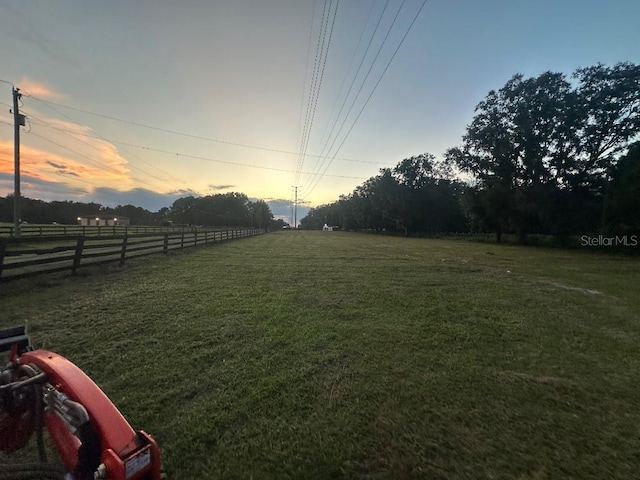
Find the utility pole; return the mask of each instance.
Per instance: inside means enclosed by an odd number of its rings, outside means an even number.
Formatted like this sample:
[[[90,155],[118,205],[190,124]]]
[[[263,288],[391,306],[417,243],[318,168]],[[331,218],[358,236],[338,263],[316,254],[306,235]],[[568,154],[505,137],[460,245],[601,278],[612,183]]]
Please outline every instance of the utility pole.
[[[20,236],[21,214],[20,205],[21,201],[20,184],[20,126],[25,126],[25,116],[19,113],[19,108],[18,101],[22,96],[18,88],[12,87],[13,103],[14,127],[14,196],[13,200],[14,204],[14,236],[18,237]]]
[[[297,229],[297,212],[298,186],[293,186],[295,194],[294,195],[294,229]]]

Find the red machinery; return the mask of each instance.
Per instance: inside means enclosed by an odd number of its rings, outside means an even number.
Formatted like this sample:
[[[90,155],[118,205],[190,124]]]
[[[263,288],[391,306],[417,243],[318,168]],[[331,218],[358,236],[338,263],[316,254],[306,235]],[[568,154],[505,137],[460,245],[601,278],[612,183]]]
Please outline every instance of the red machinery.
[[[0,450],[9,453],[24,447],[35,431],[41,463],[18,465],[0,465],[0,479],[17,478],[25,479],[30,472],[36,478],[76,480],[108,479],[115,480],[161,480],[160,452],[156,441],[144,431],[135,431],[100,388],[78,367],[62,356],[45,350],[32,350],[24,326],[0,331],[0,352],[9,351],[9,364],[0,371]],[[44,427],[48,432],[65,467],[63,468],[47,463],[43,437]]]

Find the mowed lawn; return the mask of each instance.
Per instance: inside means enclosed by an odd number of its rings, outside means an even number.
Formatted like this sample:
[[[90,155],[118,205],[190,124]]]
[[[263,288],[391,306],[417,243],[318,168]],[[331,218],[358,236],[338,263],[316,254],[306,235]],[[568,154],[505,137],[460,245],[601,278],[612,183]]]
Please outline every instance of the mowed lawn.
[[[390,479],[413,478],[440,479],[628,479],[640,476],[640,258],[597,254],[587,248],[573,251],[504,246],[455,240],[411,239],[349,233],[286,231],[171,255],[152,257],[73,278],[43,278],[0,285],[0,327],[28,322],[34,344],[66,355],[95,379],[134,426],[151,432],[159,441],[169,479],[320,479],[343,478]]]

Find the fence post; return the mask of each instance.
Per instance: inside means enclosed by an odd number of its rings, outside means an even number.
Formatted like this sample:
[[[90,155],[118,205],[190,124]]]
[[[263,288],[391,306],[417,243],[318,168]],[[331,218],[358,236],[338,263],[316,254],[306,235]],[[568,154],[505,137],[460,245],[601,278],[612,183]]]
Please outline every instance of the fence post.
[[[164,236],[163,253],[166,254],[168,253],[168,247],[169,233],[165,233]]]
[[[4,240],[0,238],[0,277],[1,277],[6,248],[6,244]]]
[[[205,232],[205,239],[204,241],[206,246],[208,243],[208,232],[209,234],[208,230],[206,231]]]
[[[72,269],[72,275],[75,275],[77,270],[80,266],[85,237],[83,236],[78,237],[75,252]]]
[[[184,247],[184,228],[183,228],[181,236],[181,243],[180,247],[182,251]]]
[[[125,262],[126,255],[126,251],[128,240],[128,236],[125,234],[123,237],[120,260],[120,266],[123,266]]]
[[[198,233],[196,230],[194,233],[194,246],[197,247],[198,239]]]

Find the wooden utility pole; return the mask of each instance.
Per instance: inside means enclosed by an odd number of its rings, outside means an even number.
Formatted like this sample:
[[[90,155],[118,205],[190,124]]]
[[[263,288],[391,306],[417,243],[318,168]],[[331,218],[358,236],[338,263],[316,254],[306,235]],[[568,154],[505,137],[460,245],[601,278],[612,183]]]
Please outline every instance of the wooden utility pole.
[[[20,126],[25,126],[25,117],[19,113],[19,108],[18,101],[22,96],[18,88],[12,87],[13,101],[14,129],[14,196],[13,200],[14,204],[14,236],[20,236],[21,214],[20,205],[21,201],[20,184]]]

